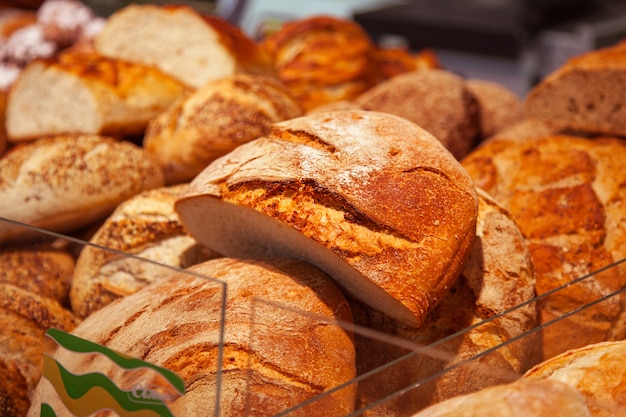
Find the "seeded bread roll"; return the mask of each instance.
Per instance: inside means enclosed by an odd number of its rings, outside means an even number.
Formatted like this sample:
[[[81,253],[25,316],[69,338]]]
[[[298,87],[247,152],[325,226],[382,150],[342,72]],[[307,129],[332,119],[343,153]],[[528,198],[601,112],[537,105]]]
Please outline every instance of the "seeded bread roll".
[[[529,334],[517,341],[513,341],[537,326],[537,308],[530,301],[535,297],[535,280],[533,263],[525,239],[509,214],[485,192],[478,188],[479,204],[476,232],[477,237],[459,278],[449,292],[428,316],[425,322],[417,329],[408,328],[387,316],[360,303],[351,302],[355,324],[392,336],[383,339],[356,334],[357,363],[360,376],[374,371],[374,375],[360,381],[358,387],[358,405],[363,407],[373,404],[388,395],[406,390],[411,385],[421,383],[403,395],[389,399],[383,404],[366,411],[363,416],[376,417],[399,415],[410,415],[425,407],[458,395],[475,392],[495,385],[510,382],[541,360],[538,335]],[[407,345],[417,349],[423,346],[432,347],[415,353],[407,349]],[[470,366],[459,365],[472,358]]]
[[[73,334],[123,353],[169,369],[179,375],[185,383],[186,393],[170,407],[174,416],[203,417],[215,413],[216,395],[220,395],[220,417],[272,416],[320,396],[307,407],[297,408],[288,414],[295,416],[344,417],[354,410],[355,385],[331,393],[327,391],[351,380],[356,376],[354,346],[351,333],[338,324],[352,322],[349,305],[333,281],[318,269],[301,262],[277,259],[265,260],[244,260],[221,258],[208,261],[189,268],[187,273],[177,274],[154,283],[93,313],[74,330]],[[63,363],[71,360],[71,368],[84,369],[94,369],[98,362],[80,358],[68,359],[61,350],[55,357]],[[34,402],[28,415],[39,416],[39,404]],[[43,379],[38,388],[38,393],[52,388]],[[221,372],[219,380],[217,373],[220,358]],[[210,279],[218,279],[225,287]],[[112,415],[103,411],[101,416]]]
[[[520,416],[531,417],[592,417],[593,415],[585,404],[584,397],[574,388],[567,384],[556,381],[529,381],[521,380],[514,383],[496,386],[478,392],[453,398],[441,403],[436,404],[412,416],[413,417],[516,417]]]
[[[533,381],[540,380],[557,381],[569,384],[578,389],[586,399],[586,403],[594,417],[613,417],[626,415],[626,369],[624,365],[626,361],[626,340],[598,343],[565,352],[535,366],[524,375],[524,379]]]
[[[622,264],[592,276],[588,275],[626,257],[626,226],[624,222],[626,198],[623,185],[626,181],[626,172],[623,168],[626,157],[626,142],[615,138],[588,139],[561,134],[519,141],[490,140],[463,160],[462,164],[478,186],[486,190],[509,212],[528,241],[536,272],[536,290],[539,295],[560,289],[538,301],[541,323],[547,323],[575,309],[622,289],[626,283],[626,270]],[[612,297],[610,301],[596,304],[545,328],[543,332],[544,360],[567,350],[602,341],[625,338],[621,316],[624,312],[626,296],[623,292]]]
[[[85,317],[116,299],[129,295],[154,282],[175,273],[175,269],[165,268],[160,265],[166,265],[178,268],[184,268],[219,255],[200,245],[186,233],[173,207],[175,200],[186,190],[186,183],[176,186],[147,190],[121,203],[99,228],[90,240],[91,245],[86,245],[80,252],[73,275],[70,295],[72,310],[80,317]],[[128,253],[140,258],[128,257]],[[155,261],[157,265],[143,260]]]
[[[623,93],[626,88],[626,41],[613,46],[594,50],[571,59],[554,72],[546,77],[528,93],[525,102],[526,111],[529,116],[549,124],[554,129],[592,134],[626,136],[626,107]]]
[[[94,39],[95,49],[103,55],[156,67],[165,73],[175,77],[192,88],[199,88],[207,82],[239,73],[248,73],[266,75],[274,75],[271,58],[265,53],[237,27],[216,16],[204,15],[190,7],[183,5],[130,4],[120,9],[108,18],[103,28]]]
[[[6,108],[6,127],[8,139],[12,142],[31,141],[41,137],[62,134],[98,134],[119,136],[143,134],[149,121],[165,110],[187,90],[183,84],[151,67],[104,57],[98,54],[85,52],[66,52],[52,60],[31,62],[21,73],[9,92]]]
[[[480,124],[478,102],[468,87],[465,80],[455,74],[443,69],[430,69],[411,72],[399,75],[378,84],[356,98],[355,101],[362,109],[390,113],[407,119],[417,124],[428,131],[443,143],[446,148],[458,159],[466,155],[474,146],[478,139]]]
[[[191,182],[188,192],[174,205],[187,231],[204,245],[227,257],[280,256],[305,260],[317,266],[333,277],[352,296],[412,327],[418,327],[454,283],[469,252],[476,233],[477,199],[475,187],[461,166],[436,138],[410,121],[390,114],[367,111],[340,111],[314,114],[274,124],[271,134],[242,145],[210,165]]]
[[[109,215],[119,203],[144,190],[159,187],[164,184],[163,174],[159,166],[148,157],[143,149],[131,143],[97,135],[62,135],[39,140],[17,147],[0,159],[0,216],[5,218],[52,231],[63,233],[79,229]],[[29,230],[3,221],[0,225],[0,242],[29,235]]]
[[[282,84],[274,78],[244,74],[239,74],[208,82],[190,95],[181,100],[150,122],[144,138],[144,147],[150,156],[160,163],[163,167],[167,183],[172,184],[190,181],[213,160],[229,152],[239,145],[268,133],[272,123],[297,117],[302,115],[302,110]]]
[[[66,331],[72,331],[79,321],[71,312],[52,299],[40,296],[34,293],[9,283],[0,282],[0,369],[5,370],[0,381],[0,411],[3,416],[12,417],[23,417],[28,409],[31,394],[35,387],[42,373],[45,332],[51,327]]]
[[[287,87],[300,105],[305,111],[330,102],[353,99],[371,87],[381,79],[382,73],[377,61],[377,49],[364,29],[354,21],[331,16],[312,16],[306,18],[289,21],[274,33],[261,41],[261,47],[269,53],[273,60],[277,76]]]

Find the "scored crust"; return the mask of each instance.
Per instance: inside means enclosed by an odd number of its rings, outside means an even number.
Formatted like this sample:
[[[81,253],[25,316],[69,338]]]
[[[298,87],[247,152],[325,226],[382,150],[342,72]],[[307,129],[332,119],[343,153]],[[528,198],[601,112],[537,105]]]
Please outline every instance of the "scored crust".
[[[187,193],[174,205],[188,232],[206,246],[227,256],[273,255],[294,257],[312,262],[334,278],[355,297],[411,326],[417,327],[455,281],[475,236],[477,202],[476,189],[460,165],[438,140],[415,124],[390,114],[367,111],[342,111],[315,114],[275,124],[271,134],[243,145],[211,164],[193,180]]]

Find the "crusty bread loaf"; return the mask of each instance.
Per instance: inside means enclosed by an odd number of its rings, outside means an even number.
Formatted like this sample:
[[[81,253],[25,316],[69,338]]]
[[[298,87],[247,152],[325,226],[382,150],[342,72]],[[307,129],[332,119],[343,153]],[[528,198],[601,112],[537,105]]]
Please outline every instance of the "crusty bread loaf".
[[[591,412],[594,417],[621,417],[626,416],[626,366],[626,340],[598,343],[565,352],[537,365],[528,371],[523,377],[528,380],[547,380],[563,382],[574,386],[582,393]]]
[[[548,126],[547,124],[536,119],[525,118],[525,119],[499,131],[499,132],[482,140],[481,144],[489,140],[496,139],[500,139],[516,141],[522,141],[528,139],[549,136],[558,133],[558,132]]]
[[[0,249],[0,282],[14,285],[43,297],[52,299],[64,306],[69,306],[69,291],[75,264],[75,258],[67,251],[33,247],[28,248],[18,247]]]
[[[132,143],[95,135],[63,135],[38,140],[15,148],[0,159],[0,217],[61,233],[79,229],[109,215],[119,203],[144,190],[158,187],[164,184],[163,174],[159,166],[146,156],[145,151]],[[0,225],[0,242],[30,234],[29,230],[3,221]]]
[[[81,251],[77,261],[73,276],[70,295],[72,310],[80,317],[85,317],[116,299],[129,295],[151,283],[175,273],[175,269],[161,267],[166,265],[178,268],[184,268],[219,255],[201,246],[185,232],[173,207],[175,201],[186,188],[186,184],[169,187],[147,190],[119,204],[113,213],[101,225],[90,240],[91,245],[86,245]],[[145,262],[147,260],[159,263]]]
[[[209,81],[238,73],[247,73],[270,75],[274,73],[271,59],[250,39],[239,28],[216,16],[204,15],[190,7],[183,5],[131,4],[120,9],[108,18],[105,25],[95,38],[94,43],[96,50],[103,55],[154,66],[194,88],[198,88]]]
[[[8,139],[13,142],[33,140],[45,136],[73,133],[113,135],[117,136],[143,134],[148,122],[166,109],[186,91],[186,86],[152,67],[104,57],[96,53],[68,52],[59,55],[53,60],[32,62],[24,69],[11,89],[7,100],[6,117],[6,127]]]
[[[593,415],[585,405],[584,397],[574,388],[567,384],[556,381],[531,381],[521,380],[514,383],[496,386],[474,393],[456,397],[430,407],[412,416],[413,417],[562,417],[592,417]]]
[[[423,69],[443,69],[442,65],[436,53],[431,49],[427,48],[414,52],[402,47],[377,47],[375,51],[376,62],[379,67],[383,79],[391,78],[397,75]]]
[[[535,296],[534,269],[526,241],[509,214],[486,193],[478,188],[479,203],[476,237],[469,256],[456,283],[418,329],[411,329],[360,303],[351,301],[354,323],[392,337],[372,337],[355,333],[357,352],[357,368],[360,376],[372,371],[373,375],[360,381],[358,387],[358,403],[360,407],[370,406],[386,396],[407,390],[405,394],[388,400],[364,413],[366,417],[399,416],[410,415],[425,407],[458,395],[474,392],[495,385],[512,381],[540,360],[539,340],[536,334],[526,334],[537,325],[537,307],[530,302]],[[417,350],[413,353],[407,346]],[[512,342],[524,334],[520,340]],[[469,364],[460,366],[470,360]]]
[[[526,119],[523,102],[520,97],[504,85],[494,81],[479,79],[468,79],[465,83],[478,102],[479,114],[480,132],[481,140],[488,138]]]
[[[536,272],[537,294],[545,295],[538,303],[542,323],[546,323],[578,308],[621,289],[626,285],[626,271],[622,265],[588,277],[586,276],[626,257],[626,227],[624,220],[626,199],[624,195],[626,148],[626,141],[613,138],[591,140],[574,136],[555,135],[519,141],[490,140],[463,160],[462,164],[478,186],[486,190],[508,210],[528,241]],[[625,294],[620,293],[603,303],[598,303],[545,328],[543,332],[544,360],[570,349],[601,341],[624,337],[620,316],[624,309]],[[567,288],[558,288],[570,284]]]
[[[352,296],[413,327],[418,327],[456,280],[474,239],[477,210],[477,198],[474,185],[460,165],[436,138],[410,121],[390,114],[367,111],[339,111],[313,114],[274,124],[271,134],[242,145],[210,165],[191,182],[188,192],[174,206],[188,232],[204,245],[226,256],[286,256],[309,261],[331,275]]]
[[[376,85],[356,98],[355,102],[363,109],[390,113],[407,119],[417,124],[428,131],[441,141],[448,150],[458,159],[466,155],[474,146],[478,139],[480,124],[478,102],[467,86],[465,80],[459,76],[449,71],[441,69],[430,69],[410,72],[393,77]]]
[[[341,100],[351,100],[371,87],[381,79],[381,72],[376,59],[376,48],[363,28],[353,21],[337,17],[323,15],[288,21],[275,32],[261,41],[261,47],[271,55],[278,77],[287,87],[305,111],[326,103]]]
[[[149,154],[162,165],[168,183],[172,184],[190,181],[213,160],[229,152],[239,145],[268,133],[272,123],[301,116],[303,111],[290,95],[287,89],[276,79],[258,75],[239,74],[208,82],[188,96],[181,100],[150,122],[143,141],[144,147]]]
[[[187,417],[215,415],[216,395],[220,395],[220,417],[273,416],[311,400],[310,405],[288,413],[294,416],[342,417],[350,414],[354,407],[355,389],[353,385],[330,393],[324,393],[356,377],[354,347],[351,332],[338,324],[352,322],[349,305],[341,292],[329,277],[309,264],[287,260],[245,260],[219,258],[188,268],[189,274],[181,273],[156,282],[131,295],[106,306],[89,316],[72,333],[131,356],[165,367],[178,374],[185,383],[186,393],[169,408],[174,415]],[[74,369],[92,369],[99,364],[98,359],[92,362],[83,355],[70,359],[61,352],[57,352],[56,358]],[[38,404],[33,404],[29,416],[39,416]],[[38,391],[51,388],[43,379]],[[219,279],[223,287],[209,278]]]
[[[588,134],[597,134],[626,136],[626,105],[624,105],[624,91],[626,87],[626,42],[621,42],[614,46],[598,49],[572,58],[555,71],[546,77],[527,94],[525,105],[528,116],[543,121],[558,130],[566,130]]]
[[[78,321],[71,312],[52,299],[40,296],[34,293],[9,283],[0,282],[0,369],[7,370],[8,375],[3,372],[0,382],[0,410],[3,416],[12,417],[23,417],[28,407],[30,394],[35,387],[41,375],[44,347],[44,334],[51,326],[64,331],[70,331],[77,325]],[[3,395],[11,395],[10,399]]]

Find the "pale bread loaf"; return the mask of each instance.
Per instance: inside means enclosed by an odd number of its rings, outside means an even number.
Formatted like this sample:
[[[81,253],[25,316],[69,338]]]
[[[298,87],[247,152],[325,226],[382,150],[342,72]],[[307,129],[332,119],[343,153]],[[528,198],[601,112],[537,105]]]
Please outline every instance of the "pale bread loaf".
[[[592,415],[596,417],[621,417],[626,416],[626,366],[626,340],[598,343],[565,352],[537,365],[528,371],[523,377],[528,380],[546,380],[557,381],[569,384],[577,388],[585,398]]]
[[[353,100],[363,109],[390,113],[410,120],[428,131],[443,143],[446,148],[458,159],[464,157],[475,145],[479,136],[480,123],[478,102],[463,78],[447,70],[441,69],[432,69],[409,72],[399,75],[379,83]]]
[[[597,134],[626,136],[626,105],[624,99],[624,91],[626,87],[626,41],[613,46],[597,49],[572,58],[555,71],[547,76],[529,92],[525,100],[525,106],[528,116],[546,123],[556,130],[565,130],[587,134]]]
[[[476,237],[469,256],[456,283],[418,329],[411,329],[360,303],[351,302],[355,324],[375,330],[392,338],[376,338],[355,334],[359,375],[373,371],[373,375],[360,381],[358,387],[358,405],[365,407],[397,392],[408,391],[403,395],[389,399],[382,404],[364,412],[365,417],[379,417],[397,415],[410,415],[425,407],[458,395],[475,392],[494,385],[510,382],[540,361],[540,345],[537,334],[525,334],[537,326],[537,309],[531,301],[535,294],[534,269],[526,241],[509,214],[485,192],[478,188],[479,204]],[[412,353],[408,346],[419,350]],[[471,364],[460,365],[471,360]],[[414,384],[414,389],[406,390]],[[520,340],[512,342],[523,335]]]
[[[496,386],[474,393],[456,397],[434,405],[412,416],[413,417],[520,417],[592,417],[593,415],[585,405],[584,397],[573,387],[567,384],[556,381],[529,381],[521,380],[514,383]]]
[[[158,187],[164,184],[163,174],[159,166],[147,156],[144,150],[132,143],[95,135],[62,135],[39,140],[17,147],[0,159],[0,217],[61,233],[79,229],[109,215],[119,203],[144,190]],[[2,221],[0,225],[0,242],[32,234],[28,229]]]
[[[272,416],[316,398],[309,406],[292,411],[289,415],[297,416],[342,417],[350,414],[354,407],[354,386],[328,393],[324,392],[355,378],[354,346],[351,333],[338,323],[351,323],[350,306],[332,280],[318,269],[301,262],[286,260],[244,260],[219,258],[188,268],[189,274],[181,273],[156,282],[93,313],[73,331],[75,335],[106,346],[119,352],[165,367],[178,374],[185,383],[186,393],[171,406],[174,415],[188,417],[213,415],[217,403],[216,393],[220,395],[220,417]],[[70,359],[62,352],[57,352],[56,358],[74,369],[93,369],[100,363],[82,355]],[[29,416],[39,416],[39,404],[33,403]],[[44,380],[38,387],[38,392],[51,388]],[[218,279],[227,286],[225,295],[222,286],[209,278]],[[220,357],[222,361],[220,380],[217,374]],[[104,373],[111,366],[109,361],[101,369]]]
[[[314,114],[275,124],[271,134],[242,145],[210,165],[192,181],[186,195],[176,202],[175,208],[188,232],[206,246],[226,256],[287,256],[311,262],[332,276],[351,295],[410,326],[418,327],[454,283],[475,237],[477,199],[475,187],[461,166],[436,138],[410,121],[390,114],[367,111],[340,111]]]
[[[493,81],[481,79],[468,79],[465,83],[478,102],[479,113],[480,137],[481,141],[525,120],[525,114],[523,101],[519,96],[502,84]]]
[[[72,310],[80,317],[85,317],[116,299],[129,295],[154,282],[175,273],[175,269],[161,267],[165,265],[177,268],[184,268],[219,255],[201,246],[185,232],[173,207],[175,200],[185,191],[187,184],[169,187],[147,190],[119,204],[115,210],[103,223],[89,241],[91,245],[84,246],[79,255],[73,275],[70,296]],[[144,259],[159,263],[145,262]]]
[[[96,50],[103,55],[154,66],[165,73],[177,78],[192,88],[197,88],[212,80],[239,73],[248,73],[266,75],[274,74],[271,59],[250,39],[237,27],[217,16],[204,15],[190,7],[183,5],[131,4],[120,9],[108,18],[105,25],[95,38],[94,43]]]
[[[35,140],[41,137],[62,134],[97,134],[121,136],[142,135],[149,121],[165,110],[187,90],[182,83],[152,67],[105,57],[95,53],[67,52],[59,55],[53,60],[31,62],[21,73],[9,92],[6,108],[6,128],[9,141],[14,142]]]
[[[172,184],[190,181],[213,160],[229,152],[240,145],[268,133],[272,123],[290,119],[302,115],[303,111],[290,95],[287,89],[276,79],[259,75],[239,74],[208,82],[185,98],[180,100],[150,122],[143,141],[146,152],[162,165],[167,183]]]
[[[504,140],[490,140],[463,160],[462,164],[478,186],[490,193],[511,215],[528,241],[536,273],[536,291],[541,295],[557,290],[539,301],[540,321],[545,324],[573,310],[619,290],[626,285],[626,270],[620,265],[588,277],[586,276],[626,257],[626,226],[623,220],[626,214],[626,198],[623,185],[626,181],[624,162],[626,158],[626,142],[613,138],[591,140],[573,136],[554,135],[518,141]],[[623,312],[626,295],[620,292],[606,302],[596,304],[545,328],[543,332],[544,360],[570,349],[605,340],[620,339],[625,336],[621,316]],[[579,278],[581,282],[571,283]]]

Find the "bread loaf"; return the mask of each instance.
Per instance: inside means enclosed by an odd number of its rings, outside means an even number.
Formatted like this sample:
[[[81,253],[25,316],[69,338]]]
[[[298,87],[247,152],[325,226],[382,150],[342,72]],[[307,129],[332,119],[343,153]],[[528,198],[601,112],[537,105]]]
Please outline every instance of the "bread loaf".
[[[478,189],[479,202],[476,238],[459,278],[449,292],[427,317],[425,322],[418,329],[411,329],[360,303],[351,302],[355,324],[380,332],[380,338],[356,332],[357,366],[360,375],[372,374],[358,382],[358,406],[371,406],[387,396],[392,396],[383,403],[364,412],[366,417],[409,416],[423,408],[455,396],[479,391],[488,387],[513,381],[532,366],[540,361],[538,334],[525,334],[537,326],[537,307],[530,302],[535,296],[534,269],[526,241],[509,214],[485,192]],[[402,396],[393,397],[395,392],[404,392]]]
[[[353,21],[332,16],[320,15],[289,21],[272,34],[261,41],[261,47],[270,53],[275,67],[277,76],[287,87],[305,111],[330,102],[353,99],[371,87],[381,79],[381,72],[376,55],[377,49],[363,28]]]
[[[250,39],[239,28],[216,16],[204,15],[190,7],[183,5],[130,4],[118,10],[107,19],[106,23],[94,40],[95,49],[103,55],[129,61],[155,66],[165,73],[177,78],[190,87],[197,88],[209,81],[240,73],[248,73],[266,75],[274,74],[271,59]]]
[[[625,294],[619,293],[606,302],[593,305],[567,317],[562,317],[580,307],[618,291],[626,285],[626,269],[621,265],[587,276],[626,257],[626,228],[623,221],[626,211],[626,199],[623,186],[626,181],[626,172],[623,168],[626,157],[626,142],[613,138],[591,140],[573,136],[553,135],[520,141],[490,140],[463,160],[462,164],[478,186],[484,189],[508,210],[528,241],[536,272],[536,291],[543,296],[538,304],[542,324],[561,318],[559,322],[546,327],[543,332],[543,350],[545,359],[570,349],[605,340],[620,339],[625,336],[620,317],[623,313]]]
[[[328,273],[352,296],[412,327],[418,327],[456,280],[474,239],[477,211],[477,198],[474,185],[460,165],[438,140],[412,122],[390,114],[366,111],[339,111],[313,114],[274,124],[270,134],[247,143],[209,165],[190,184],[188,192],[174,204],[187,231],[201,243],[221,254],[232,257],[277,256],[306,260]]]
[[[490,137],[523,121],[526,119],[523,102],[521,98],[502,84],[492,81],[480,79],[467,79],[466,85],[477,100],[479,109],[480,141]]]
[[[379,83],[354,100],[362,109],[390,113],[407,119],[417,124],[428,131],[443,143],[446,148],[458,159],[466,155],[474,146],[478,139],[480,124],[478,102],[467,86],[465,80],[449,71],[441,69],[432,69],[405,73]]]
[[[186,184],[169,187],[147,190],[119,204],[115,210],[98,229],[90,240],[91,245],[86,245],[81,251],[74,270],[70,295],[72,310],[80,317],[85,317],[116,299],[129,295],[150,284],[176,272],[174,268],[166,268],[161,265],[184,268],[219,255],[199,245],[184,230],[173,207],[175,199],[186,189]]]
[[[34,293],[9,283],[0,282],[0,368],[4,371],[0,380],[0,411],[4,417],[23,417],[28,409],[30,394],[34,389],[41,375],[42,371],[45,332],[52,326],[64,331],[71,331],[77,324],[79,320],[68,310],[52,299],[40,296]]]
[[[29,248],[15,247],[0,250],[0,282],[14,285],[43,297],[53,299],[61,305],[69,307],[69,291],[75,264],[74,257],[67,251],[33,247]]]
[[[612,342],[605,342],[588,345],[581,348],[570,350],[536,365],[524,375],[524,379],[534,381],[540,380],[557,381],[569,384],[577,388],[585,398],[592,415],[596,417],[614,417],[626,415],[626,386],[624,382],[626,375],[626,369],[624,365],[626,361],[626,341],[621,340]]]
[[[245,260],[219,258],[191,267],[187,273],[177,274],[154,283],[93,313],[74,330],[73,334],[176,372],[184,381],[187,392],[170,407],[174,415],[188,417],[214,415],[217,402],[216,395],[220,394],[220,417],[273,416],[295,407],[289,415],[298,416],[342,417],[350,414],[354,407],[354,385],[328,392],[355,377],[354,346],[351,333],[338,324],[351,322],[350,310],[347,302],[332,280],[318,269],[301,262],[277,259],[267,260]],[[61,351],[54,357],[74,369],[98,369],[105,373],[110,364],[97,368],[99,360],[92,361],[84,356],[69,358]],[[39,416],[38,404],[33,403],[29,415]],[[43,380],[38,387],[39,394],[51,387]],[[308,406],[296,407],[308,400],[312,401]]]
[[[191,94],[174,105],[150,122],[143,141],[146,152],[162,165],[168,183],[172,184],[190,181],[213,160],[229,152],[239,145],[268,133],[272,123],[301,116],[303,111],[290,95],[287,89],[274,78],[244,74],[239,74],[208,82]]]
[[[595,50],[572,58],[555,71],[546,77],[528,93],[525,102],[526,111],[529,116],[549,124],[554,129],[565,130],[587,134],[626,136],[626,109],[623,92],[626,88],[626,41],[615,45]]]
[[[415,417],[516,417],[520,416],[531,417],[592,417],[593,415],[585,405],[584,398],[576,389],[567,384],[556,381],[529,381],[521,380],[514,383],[495,386],[478,392],[453,398],[441,403],[436,404],[412,416]]]
[[[93,135],[62,135],[39,140],[17,147],[0,159],[0,217],[52,231],[64,233],[81,228],[109,215],[119,203],[144,190],[162,186],[164,182],[163,174],[159,166],[146,156],[145,151],[129,142],[120,142],[108,137]],[[3,221],[0,225],[0,242],[30,234],[29,229]]]
[[[27,141],[58,134],[98,134],[119,136],[143,134],[149,120],[157,116],[186,91],[186,87],[176,80],[151,67],[104,57],[96,53],[80,52],[69,52],[58,55],[54,60],[32,62],[24,69],[11,89],[7,100],[6,117],[7,138],[12,142]]]

